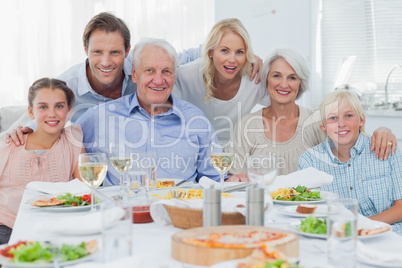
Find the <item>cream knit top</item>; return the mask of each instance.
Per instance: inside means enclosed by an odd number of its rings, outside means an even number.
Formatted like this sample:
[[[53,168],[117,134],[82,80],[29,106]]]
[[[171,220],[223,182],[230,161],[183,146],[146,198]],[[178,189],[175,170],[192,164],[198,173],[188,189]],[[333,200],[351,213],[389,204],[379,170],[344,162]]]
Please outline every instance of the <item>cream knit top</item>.
[[[318,113],[299,106],[299,119],[296,131],[293,137],[284,142],[274,142],[268,139],[264,133],[264,129],[262,113],[262,109],[254,113],[242,117],[241,121],[236,127],[234,135],[234,140],[236,157],[233,165],[229,173],[234,174],[243,173],[247,173],[247,157],[250,155],[260,155],[275,156],[277,161],[278,175],[285,175],[298,170],[298,160],[302,153],[308,149],[317,145],[325,140],[325,136],[319,127],[320,119]]]

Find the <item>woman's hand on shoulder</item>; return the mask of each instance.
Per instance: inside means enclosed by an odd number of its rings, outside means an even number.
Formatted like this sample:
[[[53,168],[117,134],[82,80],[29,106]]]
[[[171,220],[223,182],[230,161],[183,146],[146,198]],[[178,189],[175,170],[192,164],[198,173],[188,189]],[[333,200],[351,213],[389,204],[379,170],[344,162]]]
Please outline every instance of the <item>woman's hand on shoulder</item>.
[[[251,74],[250,79],[251,81],[256,77],[255,83],[258,84],[260,81],[260,72],[262,68],[263,62],[263,60],[257,56],[255,54],[255,61],[252,65]]]
[[[236,174],[231,176],[230,178],[225,181],[227,182],[249,182],[249,181],[248,177],[246,173],[239,173],[241,174]]]
[[[374,151],[375,149],[375,156],[381,160],[387,160],[390,153],[394,154],[396,150],[397,143],[395,135],[393,134],[391,130],[385,127],[381,127],[377,129],[376,129],[373,134],[371,138],[371,147],[370,151]]]

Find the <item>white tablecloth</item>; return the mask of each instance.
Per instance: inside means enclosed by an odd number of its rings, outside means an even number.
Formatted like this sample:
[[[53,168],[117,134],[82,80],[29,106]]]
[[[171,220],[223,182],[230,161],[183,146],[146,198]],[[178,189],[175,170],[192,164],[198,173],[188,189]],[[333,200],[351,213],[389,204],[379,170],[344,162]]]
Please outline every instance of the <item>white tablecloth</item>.
[[[133,224],[133,255],[141,259],[141,267],[170,268],[196,267],[191,265],[181,263],[171,257],[171,236],[175,233],[182,230],[171,226],[162,227],[153,222],[147,224]],[[80,236],[65,236],[43,232],[41,233],[35,232],[32,227],[34,223],[41,220],[50,218],[61,217],[65,213],[37,211],[23,203],[27,200],[42,196],[42,193],[27,189],[24,194],[11,238],[10,243],[16,242],[20,240],[60,240],[64,243],[69,242],[80,242],[95,238],[99,240],[101,245],[102,235]],[[326,248],[326,240],[320,239],[311,239],[300,235],[300,262],[303,267],[328,267],[326,259],[326,255],[323,250]],[[379,237],[369,239],[362,241],[366,245],[381,250],[389,250],[402,252],[402,237],[392,232],[390,232]],[[270,213],[265,225],[269,227],[287,229],[288,224],[299,219],[281,214],[277,212],[278,204],[274,208]],[[102,192],[110,195],[111,187],[102,189]],[[360,263],[357,263],[357,267],[374,267]],[[276,222],[269,222],[269,219],[274,219]],[[81,213],[89,213],[87,212],[78,212]]]

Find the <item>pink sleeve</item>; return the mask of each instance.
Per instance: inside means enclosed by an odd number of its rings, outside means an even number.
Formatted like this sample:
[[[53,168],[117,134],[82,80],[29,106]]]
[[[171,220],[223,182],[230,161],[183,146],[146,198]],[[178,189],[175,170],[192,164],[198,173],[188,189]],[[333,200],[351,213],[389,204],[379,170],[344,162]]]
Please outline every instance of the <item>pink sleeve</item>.
[[[66,137],[69,143],[71,161],[72,165],[71,166],[71,174],[73,174],[76,164],[77,166],[79,155],[83,147],[82,140],[83,142],[83,133],[80,125],[72,125],[70,126],[65,128],[65,131]]]
[[[0,175],[2,174],[5,166],[8,161],[9,156],[11,151],[11,144],[7,144],[4,140],[3,138],[1,141],[0,139]]]

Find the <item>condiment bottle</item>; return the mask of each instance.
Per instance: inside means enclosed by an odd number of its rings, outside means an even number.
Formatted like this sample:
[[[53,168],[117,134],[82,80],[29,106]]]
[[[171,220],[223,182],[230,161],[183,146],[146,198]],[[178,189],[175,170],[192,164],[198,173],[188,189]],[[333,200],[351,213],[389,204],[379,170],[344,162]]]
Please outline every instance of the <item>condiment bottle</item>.
[[[264,226],[264,189],[257,186],[257,184],[252,184],[251,186],[246,189],[247,202],[246,205],[246,223],[247,225],[251,225]]]
[[[211,188],[205,189],[204,188],[203,207],[203,226],[205,227],[214,226],[218,226],[222,225],[221,202],[221,192],[219,189],[215,189],[213,185],[211,185]]]

